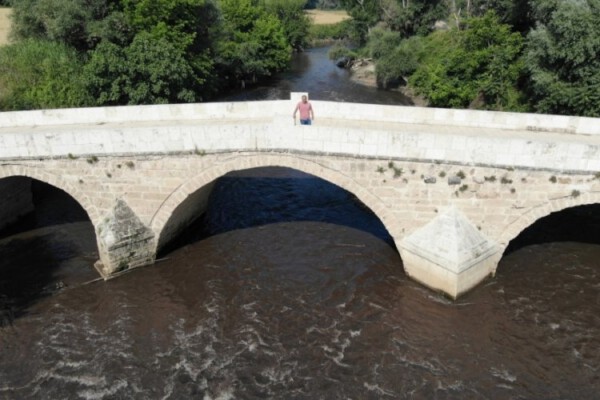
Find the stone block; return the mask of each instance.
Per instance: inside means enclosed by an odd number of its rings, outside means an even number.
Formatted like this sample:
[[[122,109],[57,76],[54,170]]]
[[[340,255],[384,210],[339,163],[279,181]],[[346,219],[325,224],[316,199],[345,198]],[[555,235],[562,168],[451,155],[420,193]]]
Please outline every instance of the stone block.
[[[416,231],[400,242],[399,248],[406,273],[414,279],[434,289],[439,290],[454,298],[467,291],[486,277],[494,272],[498,261],[501,256],[500,247],[475,228],[462,212],[453,207],[439,215],[426,225]]]
[[[111,276],[129,269],[154,263],[155,257],[155,236],[151,229],[145,226],[123,199],[118,199],[110,211],[96,227],[97,240],[100,259],[94,266],[105,279],[109,279]]]

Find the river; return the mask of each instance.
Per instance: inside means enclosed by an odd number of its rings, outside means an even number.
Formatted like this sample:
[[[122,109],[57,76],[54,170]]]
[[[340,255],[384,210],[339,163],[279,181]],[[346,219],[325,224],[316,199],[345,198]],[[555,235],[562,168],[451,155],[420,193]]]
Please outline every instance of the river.
[[[408,279],[402,269],[401,260],[381,222],[348,193],[317,178],[289,169],[270,168],[235,172],[217,181],[206,213],[156,265],[136,270],[115,280],[86,283],[98,277],[92,265],[97,258],[93,229],[83,210],[66,194],[34,181],[36,212],[0,235],[0,399],[464,399],[596,399],[600,385],[600,208],[593,206],[577,208],[545,219],[519,236],[501,262],[496,276],[454,302]],[[330,71],[309,80],[326,93],[341,93],[341,89],[324,87],[330,72],[349,85],[353,101],[377,92],[349,84],[344,71],[331,69],[329,62],[314,60],[325,51],[317,50],[298,57],[311,69]],[[273,83],[276,87],[256,89],[270,94],[305,90],[295,84],[303,79],[291,72]]]

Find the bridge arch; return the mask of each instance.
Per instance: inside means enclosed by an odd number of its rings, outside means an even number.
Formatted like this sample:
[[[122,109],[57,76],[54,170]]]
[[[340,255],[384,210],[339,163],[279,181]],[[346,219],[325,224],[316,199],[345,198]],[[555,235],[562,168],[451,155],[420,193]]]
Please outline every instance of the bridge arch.
[[[158,239],[156,243],[158,252],[166,244],[170,238],[165,232],[172,223],[173,216],[177,213],[177,209],[199,191],[210,186],[219,178],[230,172],[263,167],[281,167],[294,169],[322,179],[344,189],[354,195],[378,217],[390,235],[396,243],[397,237],[397,227],[394,215],[382,201],[349,176],[313,161],[307,160],[299,156],[287,155],[239,155],[223,163],[208,169],[193,177],[173,191],[157,211],[151,221],[151,228]]]
[[[600,192],[594,192],[592,193],[585,193],[578,196],[568,196],[557,199],[551,200],[538,207],[531,208],[520,217],[505,228],[501,234],[499,240],[500,245],[505,249],[511,241],[527,228],[539,220],[553,213],[562,211],[563,210],[580,206],[595,204],[600,204]]]
[[[96,208],[87,196],[76,186],[70,183],[61,177],[57,175],[48,172],[44,169],[20,165],[5,165],[0,167],[0,179],[19,176],[34,179],[50,185],[63,191],[77,201],[87,214],[94,227],[100,219],[99,214]]]

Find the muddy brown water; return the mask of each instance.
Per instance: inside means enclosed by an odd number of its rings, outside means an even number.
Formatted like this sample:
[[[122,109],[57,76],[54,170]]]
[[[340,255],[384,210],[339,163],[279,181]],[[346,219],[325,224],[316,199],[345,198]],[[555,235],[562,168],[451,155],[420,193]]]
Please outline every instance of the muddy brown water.
[[[572,242],[555,242],[518,247],[502,259],[497,275],[454,303],[405,277],[399,256],[378,221],[347,192],[318,179],[291,170],[263,169],[221,179],[215,188],[207,215],[187,233],[181,247],[165,255],[166,260],[110,281],[81,284],[97,277],[91,265],[97,255],[91,225],[71,201],[46,188],[37,192],[37,215],[22,223],[26,232],[8,232],[0,242],[0,287],[3,291],[4,322],[0,330],[0,399],[89,399],[471,399],[594,399],[599,388],[600,342],[600,245]],[[43,215],[57,208],[64,211],[59,220]],[[543,232],[562,231],[559,226],[542,228]]]
[[[271,168],[236,173],[220,180],[214,189],[207,214],[185,232],[156,265],[136,270],[112,281],[84,284],[99,277],[92,266],[97,254],[93,229],[83,210],[67,195],[35,183],[36,212],[0,234],[0,399],[580,399],[598,399],[600,381],[600,209],[596,205],[568,210],[539,221],[518,238],[501,261],[497,275],[454,302],[406,278],[399,256],[383,226],[353,196],[328,183],[296,171]],[[262,91],[271,94],[303,89],[293,75]],[[332,74],[345,74],[309,57],[301,62]],[[313,71],[319,78],[307,78],[336,98],[341,91],[323,86],[324,77]]]

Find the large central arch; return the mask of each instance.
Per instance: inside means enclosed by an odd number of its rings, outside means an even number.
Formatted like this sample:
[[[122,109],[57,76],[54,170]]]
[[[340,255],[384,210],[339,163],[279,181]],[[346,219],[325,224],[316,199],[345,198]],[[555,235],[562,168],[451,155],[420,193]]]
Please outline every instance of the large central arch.
[[[172,219],[177,210],[184,202],[192,199],[200,201],[202,200],[193,198],[203,191],[210,192],[211,185],[219,178],[230,172],[235,171],[263,167],[282,167],[294,169],[320,178],[344,189],[354,195],[364,204],[379,218],[396,243],[397,224],[394,215],[381,199],[371,193],[364,187],[348,176],[316,162],[292,155],[239,155],[218,165],[208,169],[193,177],[173,191],[157,211],[151,221],[151,228],[158,238],[156,242],[158,252],[166,244],[170,238],[165,232],[166,229],[177,229],[177,227],[169,227]],[[206,198],[209,193],[204,193]]]

